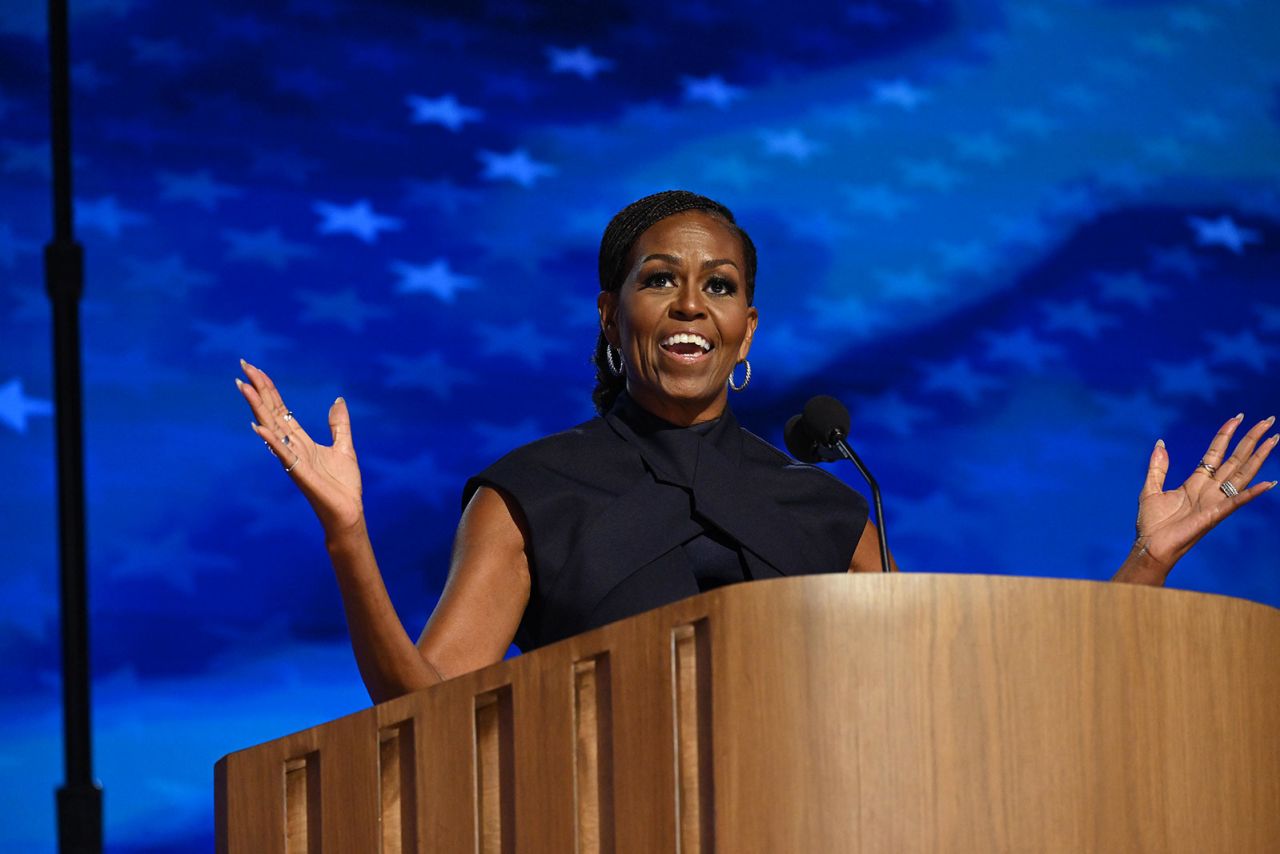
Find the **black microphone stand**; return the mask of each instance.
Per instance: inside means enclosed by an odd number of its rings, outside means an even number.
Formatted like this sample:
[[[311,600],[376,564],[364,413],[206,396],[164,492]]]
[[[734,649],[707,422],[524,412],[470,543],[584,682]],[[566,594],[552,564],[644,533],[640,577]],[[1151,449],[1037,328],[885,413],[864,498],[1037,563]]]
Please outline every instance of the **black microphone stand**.
[[[842,456],[853,464],[868,483],[872,496],[874,518],[877,529],[882,572],[891,572],[887,545],[880,490],[876,481],[857,455],[847,443],[843,432],[837,428],[832,430],[831,437],[831,444],[839,451]]]
[[[58,840],[62,854],[99,854],[102,850],[102,792],[92,775],[88,622],[79,325],[79,302],[83,286],[83,252],[73,235],[70,120],[70,74],[67,0],[48,0],[48,23],[54,236],[44,249],[45,285],[52,304],[56,408],[57,466],[59,509],[63,716],[65,784],[57,790]]]

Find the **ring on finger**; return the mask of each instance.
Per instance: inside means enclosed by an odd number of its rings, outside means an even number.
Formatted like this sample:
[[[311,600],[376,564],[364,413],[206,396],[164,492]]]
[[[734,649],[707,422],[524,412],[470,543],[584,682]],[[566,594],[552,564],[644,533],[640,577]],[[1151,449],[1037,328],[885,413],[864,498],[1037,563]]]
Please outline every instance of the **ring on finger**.
[[[289,467],[285,469],[285,473],[291,473],[297,465],[300,460],[300,456],[295,454],[295,459]]]
[[[1236,497],[1239,493],[1236,487],[1228,480],[1220,484],[1220,490],[1229,497]]]
[[[1202,468],[1207,472],[1208,476],[1212,478],[1217,470],[1217,467],[1202,460],[1198,465],[1197,468]]]
[[[287,409],[285,414],[282,419],[287,422],[292,421],[294,416],[292,412]]]
[[[286,446],[290,446],[290,437],[287,435],[283,435],[281,442]]]

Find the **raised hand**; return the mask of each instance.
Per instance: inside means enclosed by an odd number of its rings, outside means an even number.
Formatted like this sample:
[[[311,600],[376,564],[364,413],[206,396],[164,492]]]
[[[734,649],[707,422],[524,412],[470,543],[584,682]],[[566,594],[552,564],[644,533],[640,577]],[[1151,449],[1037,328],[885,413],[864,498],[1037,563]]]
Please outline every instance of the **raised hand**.
[[[1199,539],[1233,512],[1276,485],[1275,480],[1250,484],[1280,439],[1280,434],[1261,439],[1275,422],[1274,416],[1258,423],[1241,438],[1230,457],[1224,460],[1230,441],[1243,420],[1242,414],[1227,421],[1215,436],[1200,463],[1178,488],[1168,491],[1163,489],[1169,466],[1169,456],[1163,442],[1158,442],[1151,455],[1145,483],[1140,496],[1135,550],[1154,561],[1166,573]]]
[[[320,445],[313,441],[285,405],[278,390],[265,372],[241,360],[241,365],[248,382],[236,378],[236,384],[252,410],[255,420],[252,429],[268,446],[312,506],[329,536],[346,532],[363,522],[361,478],[352,441],[349,415],[344,399],[339,397],[329,409],[329,423],[333,445]]]

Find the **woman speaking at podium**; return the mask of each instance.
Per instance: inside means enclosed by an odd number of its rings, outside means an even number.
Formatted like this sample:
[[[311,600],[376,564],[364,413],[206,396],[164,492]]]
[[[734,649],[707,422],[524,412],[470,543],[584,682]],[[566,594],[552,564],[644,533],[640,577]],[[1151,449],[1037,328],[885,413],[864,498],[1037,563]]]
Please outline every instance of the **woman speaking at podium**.
[[[247,363],[238,386],[254,413],[255,428],[318,515],[340,588],[355,655],[370,696],[376,703],[499,661],[513,641],[526,650],[738,580],[823,572],[880,571],[877,537],[863,497],[823,470],[796,462],[738,425],[728,404],[729,391],[746,389],[751,377],[748,356],[757,327],[754,244],[726,207],[692,192],[670,191],[639,199],[616,215],[603,233],[599,257],[596,419],[514,450],[467,482],[446,587],[417,644],[407,635],[386,592],[364,521],[360,478],[346,403],[340,397],[329,410],[332,445],[318,445],[304,431],[265,372]],[[1223,424],[1195,471],[1176,490],[1162,491],[1169,458],[1161,442],[1153,449],[1139,501],[1136,542],[1114,580],[1160,585],[1176,561],[1220,520],[1276,484],[1252,482],[1278,438],[1262,439],[1274,419],[1258,423],[1226,454],[1242,415]]]

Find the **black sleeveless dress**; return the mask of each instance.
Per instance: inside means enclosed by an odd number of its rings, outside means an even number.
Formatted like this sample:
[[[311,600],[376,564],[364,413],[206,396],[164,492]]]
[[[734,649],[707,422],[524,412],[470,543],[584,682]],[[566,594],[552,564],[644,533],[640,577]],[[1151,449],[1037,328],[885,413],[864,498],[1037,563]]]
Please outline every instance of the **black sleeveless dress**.
[[[739,426],[729,408],[717,420],[687,428],[672,425],[642,409],[624,393],[606,415],[514,450],[468,481],[462,496],[463,508],[480,486],[494,487],[513,499],[527,519],[532,593],[514,641],[524,651],[729,583],[780,576],[846,571],[868,518],[867,500],[826,471],[797,462]]]

